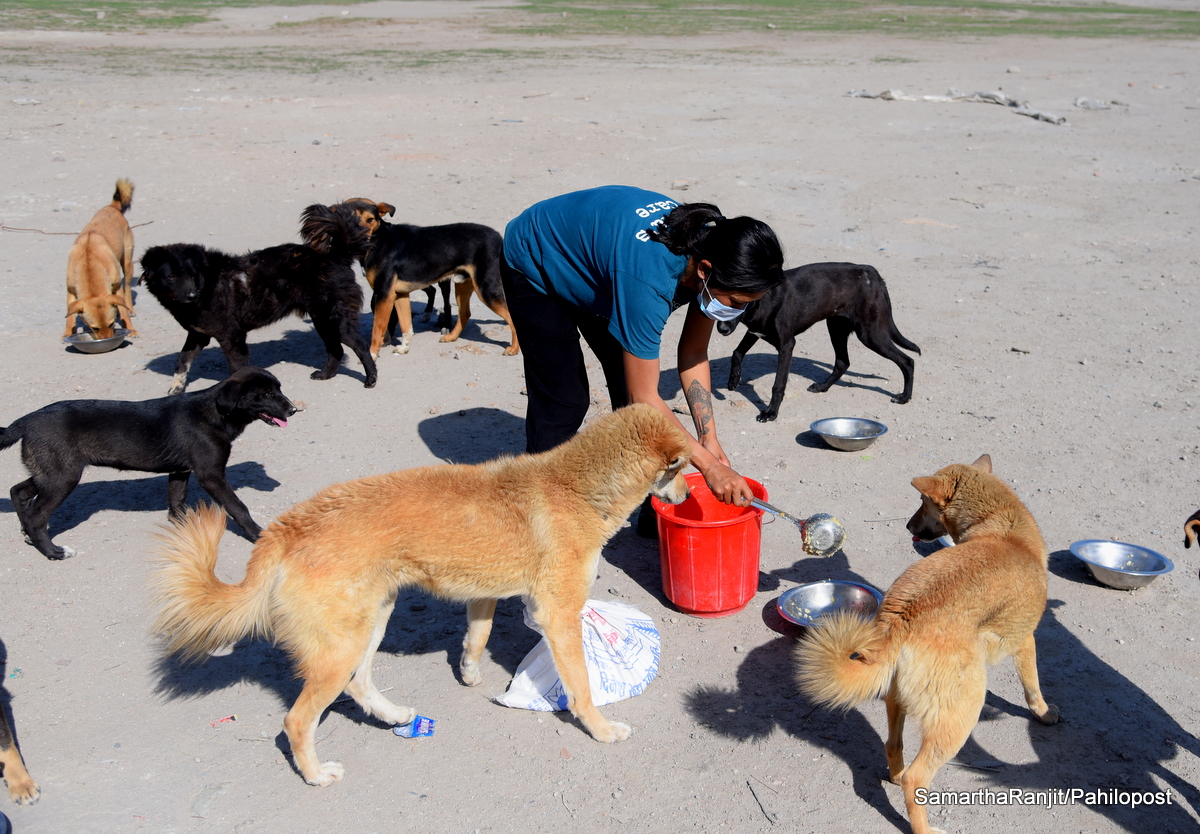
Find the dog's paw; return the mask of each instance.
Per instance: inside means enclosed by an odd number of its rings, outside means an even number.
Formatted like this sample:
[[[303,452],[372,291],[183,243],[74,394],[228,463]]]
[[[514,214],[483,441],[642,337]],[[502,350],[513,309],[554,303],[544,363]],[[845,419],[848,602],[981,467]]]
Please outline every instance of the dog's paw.
[[[909,402],[911,398],[910,396],[897,395],[891,398],[890,402],[897,404],[905,404]]]
[[[740,375],[736,376],[731,375],[728,381],[726,386],[727,390],[736,390],[740,386],[741,380]]]
[[[616,722],[608,722],[607,727],[599,728],[598,732],[593,734],[596,740],[605,743],[613,743],[628,739],[632,733],[632,728],[624,723]]]
[[[806,390],[812,393],[824,393],[831,387],[822,383],[812,383]]]
[[[1046,710],[1043,714],[1039,715],[1035,713],[1035,717],[1041,724],[1050,725],[1056,724],[1059,720],[1059,712],[1057,707],[1052,704],[1047,704]]]
[[[483,678],[478,663],[472,663],[464,662],[460,664],[460,674],[464,685],[473,687],[482,684]]]
[[[76,556],[78,551],[66,546],[54,546],[46,555],[48,559],[59,561]]]
[[[340,762],[330,761],[321,764],[316,774],[313,778],[305,777],[305,781],[312,786],[324,787],[343,779],[346,771]]]
[[[760,413],[756,416],[756,420],[761,423],[774,421],[778,417],[778,412],[773,412],[769,410]]]
[[[337,373],[326,373],[323,369],[312,372],[310,375],[310,379],[317,380],[327,380],[333,377]]]
[[[26,777],[13,777],[8,780],[8,788],[12,800],[18,804],[25,805],[31,805],[36,803],[40,796],[40,790],[32,778]]]
[[[409,347],[406,343],[393,347],[393,354],[403,355],[409,353]]]
[[[510,346],[504,349],[503,355],[507,356],[511,356],[519,354],[519,348],[515,346]]]
[[[168,396],[177,395],[183,392],[186,386],[186,381],[176,378],[172,383],[167,392]]]

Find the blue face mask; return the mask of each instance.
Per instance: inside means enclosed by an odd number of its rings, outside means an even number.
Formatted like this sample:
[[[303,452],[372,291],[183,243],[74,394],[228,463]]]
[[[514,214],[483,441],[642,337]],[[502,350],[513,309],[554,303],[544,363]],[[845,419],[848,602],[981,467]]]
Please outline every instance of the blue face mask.
[[[716,321],[731,321],[736,319],[744,312],[744,308],[737,308],[728,306],[716,300],[709,291],[706,280],[703,285],[699,298],[699,305],[703,314],[710,319]],[[705,294],[709,295],[706,301]]]

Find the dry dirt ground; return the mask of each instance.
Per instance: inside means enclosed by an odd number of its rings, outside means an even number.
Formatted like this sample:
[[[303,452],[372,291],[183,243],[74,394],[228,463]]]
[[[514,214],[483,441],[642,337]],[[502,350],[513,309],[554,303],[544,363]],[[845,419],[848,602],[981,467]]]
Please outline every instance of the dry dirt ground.
[[[93,469],[53,519],[52,534],[80,555],[52,564],[23,542],[10,502],[0,498],[0,636],[17,735],[43,796],[35,807],[2,806],[15,832],[240,831],[856,831],[907,831],[900,789],[886,782],[880,702],[840,714],[811,706],[790,684],[793,635],[772,630],[771,609],[780,592],[808,580],[855,577],[883,589],[921,555],[902,526],[917,504],[910,478],[987,452],[1039,521],[1051,551],[1050,604],[1037,634],[1042,687],[1064,718],[1052,728],[1031,721],[1010,662],[994,668],[981,720],[966,748],[934,781],[939,790],[1097,788],[1171,791],[1169,807],[958,807],[932,816],[948,832],[1193,832],[1198,825],[1200,554],[1182,549],[1181,523],[1200,503],[1196,332],[1199,44],[1191,41],[841,38],[760,30],[720,36],[565,39],[496,33],[486,25],[498,4],[433,2],[239,10],[189,30],[116,33],[0,32],[0,221],[7,227],[73,234],[108,197],[118,175],[133,179],[137,248],[185,240],[237,251],[294,240],[304,205],[362,195],[397,204],[400,221],[505,223],[534,200],[603,183],[632,183],[767,219],[784,241],[790,265],[834,259],[874,264],[888,281],[900,330],[921,346],[913,402],[895,406],[899,371],[852,340],[850,373],[826,395],[805,392],[833,361],[823,327],[801,338],[779,421],[754,421],[769,396],[775,353],[760,344],[748,358],[741,388],[723,390],[733,338],[712,342],[718,430],[736,467],[766,484],[775,503],[796,513],[834,512],[850,531],[845,550],[827,561],[806,557],[784,524],[763,528],[760,592],[739,615],[707,621],[680,615],[662,594],[657,547],[626,528],[608,545],[593,596],[635,603],[654,617],[662,632],[662,671],[644,695],[604,709],[635,728],[631,740],[608,747],[592,741],[569,716],[510,710],[492,703],[537,637],[522,624],[519,600],[501,602],[480,689],[457,682],[463,607],[404,592],[376,662],[376,679],[392,698],[438,720],[433,738],[404,741],[342,700],[318,730],[320,756],[345,762],[347,779],[327,789],[308,788],[293,771],[280,719],[299,689],[284,655],[267,643],[246,643],[195,668],[159,662],[143,586],[166,509],[166,477]],[[310,324],[293,319],[251,335],[251,355],[308,407],[283,430],[252,424],[234,447],[230,481],[262,523],[331,482],[444,460],[475,462],[522,448],[523,377],[501,321],[478,304],[472,326],[456,345],[420,329],[408,356],[383,353],[378,388],[366,391],[354,360],[331,382],[308,379],[324,354]],[[164,396],[184,333],[147,292],[137,294],[139,338],[109,355],[81,356],[60,344],[68,235],[0,231],[0,328],[8,357],[0,383],[0,425],[57,399]],[[1143,543],[1176,560],[1176,571],[1132,594],[1098,586],[1066,549],[1075,540],[1100,537]],[[890,433],[862,454],[827,450],[806,429],[814,418],[855,414],[885,421]],[[942,95],[996,89],[1068,120],[1055,126],[991,104],[890,101],[847,97],[851,89]],[[231,528],[224,539],[220,575],[236,582],[251,546]],[[193,368],[193,390],[224,377],[223,357],[210,347]],[[16,449],[0,455],[0,484],[25,478]],[[316,72],[323,55],[360,50],[359,62]],[[678,397],[672,359],[664,359],[663,394]],[[290,23],[331,16],[349,19],[278,29],[285,13]],[[1077,97],[1117,103],[1102,111],[1074,107]]]

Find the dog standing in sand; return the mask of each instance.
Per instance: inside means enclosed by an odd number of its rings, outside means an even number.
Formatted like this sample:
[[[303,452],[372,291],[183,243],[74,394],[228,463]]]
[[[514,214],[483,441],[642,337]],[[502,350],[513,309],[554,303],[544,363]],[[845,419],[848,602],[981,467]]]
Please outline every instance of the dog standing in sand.
[[[917,804],[917,789],[928,789],[935,772],[963,746],[977,722],[986,694],[986,668],[1011,654],[1033,716],[1044,725],[1058,721],[1058,709],[1044,700],[1038,683],[1034,632],[1046,606],[1048,553],[1036,522],[1011,489],[992,474],[991,457],[984,455],[971,465],[956,464],[911,482],[922,495],[922,505],[906,525],[913,535],[927,541],[949,534],[957,546],[942,549],[907,569],[889,589],[875,618],[866,621],[850,613],[825,619],[797,646],[797,677],[801,690],[821,704],[845,709],[882,694],[887,706],[888,734],[885,749],[891,780],[901,785],[914,834],[932,833],[924,804]],[[903,726],[908,715],[920,722],[923,740],[916,756],[906,769],[903,757]]]
[[[417,585],[445,599],[467,602],[468,625],[459,667],[464,685],[481,684],[479,662],[491,629],[497,598],[521,595],[548,640],[572,713],[597,741],[612,742],[628,738],[631,727],[607,720],[593,704],[584,658],[580,615],[594,579],[602,548],[650,492],[670,503],[681,503],[689,494],[681,471],[691,459],[688,437],[655,408],[640,403],[597,418],[576,436],[546,453],[503,458],[479,465],[443,465],[384,474],[332,486],[283,514],[261,534],[239,585],[224,584],[214,574],[225,518],[215,507],[190,512],[163,536],[164,565],[153,580],[159,611],[154,630],[164,636],[167,651],[194,660],[250,635],[274,640],[290,654],[305,685],[283,722],[297,770],[310,785],[325,786],[344,777],[340,762],[318,762],[314,736],[322,713],[344,690],[369,714],[396,726],[412,722],[415,711],[389,702],[372,682],[372,663],[401,587]]]
[[[96,339],[112,337],[119,310],[130,336],[138,336],[130,321],[134,314],[131,287],[132,274],[133,234],[125,216],[131,205],[134,186],[128,179],[117,179],[112,202],[98,211],[77,237],[69,253],[66,279],[67,303],[65,337],[72,335],[77,317],[81,315]]]

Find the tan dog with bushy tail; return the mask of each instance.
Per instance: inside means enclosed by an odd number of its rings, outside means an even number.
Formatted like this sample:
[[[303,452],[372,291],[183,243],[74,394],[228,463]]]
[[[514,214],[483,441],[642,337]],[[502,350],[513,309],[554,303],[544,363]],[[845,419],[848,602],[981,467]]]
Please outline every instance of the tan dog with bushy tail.
[[[344,690],[368,713],[394,725],[413,721],[414,710],[392,704],[376,689],[371,676],[373,655],[383,637],[399,588],[417,585],[441,597],[466,602],[468,625],[460,667],[463,684],[481,683],[479,666],[498,598],[521,595],[547,638],[572,712],[597,741],[612,742],[627,738],[631,728],[605,719],[593,703],[584,659],[580,615],[595,577],[601,549],[650,492],[671,504],[683,501],[688,493],[681,471],[690,460],[688,437],[664,415],[648,405],[633,405],[594,420],[578,435],[553,450],[475,465],[447,465],[402,471],[332,486],[283,514],[260,535],[240,585],[225,584],[214,575],[225,514],[209,507],[188,514],[164,535],[166,564],[154,579],[160,610],[154,630],[165,636],[167,650],[193,660],[250,635],[272,639],[290,654],[305,685],[284,721],[296,767],[309,784],[325,786],[344,777],[341,763],[317,761],[314,737],[321,714]]]
[[[117,179],[112,202],[97,212],[77,237],[69,253],[66,282],[67,304],[65,337],[72,335],[77,315],[81,315],[96,339],[112,337],[119,308],[130,336],[137,336],[137,331],[132,327],[131,318],[134,314],[131,287],[132,274],[133,234],[124,216],[131,205],[134,187],[129,180]]]
[[[992,474],[991,457],[984,455],[972,465],[952,464],[932,476],[915,478],[911,483],[922,494],[922,506],[906,525],[912,534],[927,541],[949,534],[957,546],[942,549],[908,568],[889,589],[874,620],[864,620],[851,614],[827,618],[797,646],[797,680],[805,694],[824,705],[847,708],[879,695],[885,696],[889,730],[885,748],[891,779],[902,786],[914,834],[932,833],[924,804],[917,804],[917,789],[928,789],[935,772],[963,746],[977,722],[986,694],[986,668],[1011,654],[1033,716],[1046,725],[1058,721],[1057,709],[1043,700],[1037,674],[1034,632],[1046,605],[1048,552],[1035,521],[1011,489]],[[903,726],[907,715],[921,722],[922,744],[910,766],[903,766]]]

